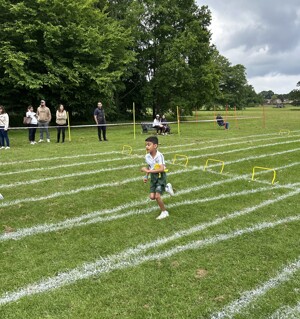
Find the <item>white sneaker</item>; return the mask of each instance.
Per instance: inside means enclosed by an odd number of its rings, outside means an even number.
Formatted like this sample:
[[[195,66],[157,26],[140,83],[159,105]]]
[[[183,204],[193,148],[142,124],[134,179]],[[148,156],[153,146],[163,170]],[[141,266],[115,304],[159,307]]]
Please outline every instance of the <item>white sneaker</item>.
[[[10,147],[8,146],[4,149],[10,149]]]
[[[169,216],[169,215],[168,211],[162,211],[160,215],[156,218],[158,220],[163,219]]]
[[[0,149],[4,149],[6,147],[2,146]]]
[[[43,142],[43,139],[41,139],[40,138],[39,143]]]
[[[47,139],[47,142],[50,143],[50,139]]]
[[[173,188],[171,184],[171,183],[168,183],[165,187],[166,192],[168,192],[172,197],[174,194]]]

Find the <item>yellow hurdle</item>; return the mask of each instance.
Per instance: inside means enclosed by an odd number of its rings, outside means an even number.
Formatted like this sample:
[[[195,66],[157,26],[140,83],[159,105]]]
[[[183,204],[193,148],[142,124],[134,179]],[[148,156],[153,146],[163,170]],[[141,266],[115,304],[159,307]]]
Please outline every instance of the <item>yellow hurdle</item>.
[[[222,165],[220,173],[222,174],[224,167],[224,161],[213,159],[207,159],[206,163],[204,167],[204,172],[207,166],[208,166],[208,162],[211,161],[222,163]]]
[[[274,184],[276,177],[276,172],[275,170],[271,168],[268,168],[256,166],[254,168],[253,166],[252,179],[253,181],[254,179],[255,169],[259,169],[273,171],[273,175],[272,184]]]
[[[175,162],[177,158],[177,157],[181,157],[186,159],[186,161],[184,165],[186,168],[188,164],[188,157],[185,155],[175,154],[174,158],[172,163],[175,164]]]
[[[128,153],[130,156],[132,153],[132,147],[129,145],[123,145],[122,154],[124,154],[124,151],[126,150],[130,151]]]
[[[284,135],[287,134],[285,135],[290,135],[290,130],[285,129],[287,130],[283,129],[279,131],[279,135]]]

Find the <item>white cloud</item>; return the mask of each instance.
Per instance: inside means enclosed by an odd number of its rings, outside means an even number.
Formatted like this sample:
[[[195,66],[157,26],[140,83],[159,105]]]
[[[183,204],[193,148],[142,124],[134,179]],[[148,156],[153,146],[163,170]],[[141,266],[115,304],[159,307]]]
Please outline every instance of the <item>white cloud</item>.
[[[271,90],[277,93],[287,93],[296,88],[296,84],[300,81],[300,65],[299,61],[300,51],[300,33],[299,29],[300,21],[300,0],[285,0],[283,5],[282,0],[254,0],[250,1],[242,0],[230,0],[226,1],[216,0],[197,0],[198,6],[207,5],[212,13],[212,21],[211,25],[212,37],[212,43],[215,44],[220,53],[228,59],[233,65],[238,64],[243,64],[246,68],[249,84],[252,84],[257,92],[265,90]]]

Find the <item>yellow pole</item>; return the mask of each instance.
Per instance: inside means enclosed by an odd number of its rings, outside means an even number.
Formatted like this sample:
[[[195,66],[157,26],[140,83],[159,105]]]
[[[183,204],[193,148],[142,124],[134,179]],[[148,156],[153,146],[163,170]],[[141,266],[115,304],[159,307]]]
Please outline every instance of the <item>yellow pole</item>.
[[[134,139],[136,139],[136,132],[135,117],[135,104],[133,101],[133,125],[134,135]]]
[[[265,110],[265,106],[263,103],[263,126],[264,130],[266,126],[266,117]]]
[[[67,112],[67,116],[68,126],[69,142],[71,142],[71,138],[70,125],[69,112]]]
[[[179,108],[177,105],[177,115],[178,129],[178,134],[180,137],[180,119]]]

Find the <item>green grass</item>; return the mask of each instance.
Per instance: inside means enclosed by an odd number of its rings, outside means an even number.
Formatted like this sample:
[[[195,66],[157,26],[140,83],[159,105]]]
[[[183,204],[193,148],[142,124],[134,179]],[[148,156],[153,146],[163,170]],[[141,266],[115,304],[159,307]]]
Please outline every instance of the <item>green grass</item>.
[[[30,229],[29,234],[5,241],[1,236],[0,283],[0,318],[18,318],[210,318],[240,298],[243,293],[260,288],[300,258],[300,220],[288,220],[291,216],[299,217],[300,181],[300,147],[299,110],[291,108],[277,109],[266,107],[263,121],[263,107],[240,111],[236,114],[244,119],[235,120],[233,110],[227,114],[231,130],[218,129],[215,123],[202,121],[213,118],[213,112],[197,112],[198,122],[182,123],[178,134],[176,124],[172,124],[172,135],[159,137],[159,149],[165,156],[169,170],[168,179],[177,191],[176,197],[163,196],[171,217],[160,221],[155,220],[159,213],[156,203],[148,201],[149,185],[143,185],[140,169],[144,164],[144,141],[147,135],[141,133],[138,125],[135,140],[131,126],[109,126],[107,134],[109,142],[98,143],[96,128],[72,128],[72,141],[61,144],[54,143],[56,132],[51,128],[51,144],[28,145],[26,130],[9,130],[11,150],[0,150],[0,192],[5,198],[0,202],[1,234],[20,234],[23,229]],[[231,318],[268,318],[285,307],[293,308],[293,316],[299,316],[300,288],[300,273],[299,268],[288,279],[274,285],[231,316]],[[24,296],[13,301],[12,296],[30,285],[39,285],[63,272],[68,274],[75,269],[83,275],[88,271],[84,264],[99,262],[97,271],[77,280],[78,273],[72,276],[73,282],[59,284],[62,280],[58,280],[51,289],[35,293],[35,288],[25,290]],[[252,182],[251,178],[254,165],[276,170],[276,183],[272,186],[273,171],[256,172]],[[180,158],[173,164],[174,154],[188,155],[188,168],[183,167],[184,159]],[[224,172],[220,174],[221,164],[211,161],[204,172],[203,168],[208,158],[224,162]],[[133,155],[122,154],[124,144],[133,147]],[[38,232],[37,227],[55,225],[55,230]],[[253,226],[263,226],[268,221],[270,226],[254,231]],[[249,228],[248,232],[233,235],[235,231]],[[142,249],[135,254],[128,249],[138,247]],[[189,247],[194,242],[199,242],[197,247]],[[147,249],[141,244],[151,244]]]

